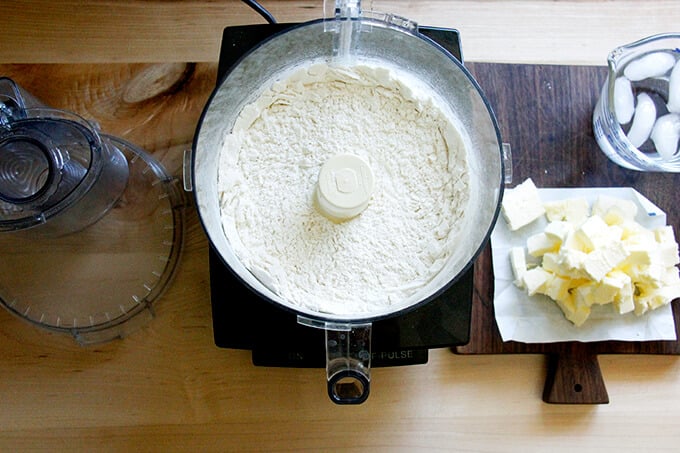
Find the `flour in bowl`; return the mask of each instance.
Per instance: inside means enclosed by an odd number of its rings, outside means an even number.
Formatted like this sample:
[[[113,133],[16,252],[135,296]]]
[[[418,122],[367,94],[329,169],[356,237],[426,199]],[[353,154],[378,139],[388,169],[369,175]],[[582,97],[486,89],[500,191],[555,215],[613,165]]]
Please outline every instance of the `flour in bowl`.
[[[318,312],[341,315],[371,312],[402,301],[418,292],[440,272],[451,254],[469,198],[469,178],[465,147],[455,127],[430,96],[387,69],[363,65],[340,67],[317,64],[294,71],[277,81],[254,102],[244,108],[221,150],[218,181],[223,229],[236,254],[246,267],[266,286],[293,304]],[[320,169],[330,158],[340,154],[353,154],[368,163],[374,175],[374,190],[367,207],[361,214],[343,222],[334,222],[323,216],[315,202],[315,190]]]

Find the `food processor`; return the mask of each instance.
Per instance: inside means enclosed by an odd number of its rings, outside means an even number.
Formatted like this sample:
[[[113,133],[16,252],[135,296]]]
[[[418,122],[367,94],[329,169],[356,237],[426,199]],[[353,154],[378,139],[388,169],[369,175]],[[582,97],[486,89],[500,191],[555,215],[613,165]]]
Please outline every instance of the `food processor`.
[[[71,112],[48,108],[9,78],[0,78],[0,303],[18,317],[51,331],[69,334],[80,344],[97,343],[124,336],[144,324],[153,316],[153,303],[164,290],[174,274],[182,246],[184,227],[184,196],[175,181],[155,159],[139,148],[119,138],[101,133],[96,124]]]
[[[425,307],[467,276],[476,256],[485,244],[497,217],[503,188],[503,164],[500,134],[492,111],[477,84],[460,62],[438,44],[424,35],[413,22],[392,15],[362,13],[359,2],[338,1],[328,18],[289,27],[256,45],[229,69],[206,106],[195,137],[191,165],[191,180],[185,183],[193,189],[200,218],[211,242],[211,261],[220,262],[243,285],[267,303],[295,318],[299,328],[323,333],[329,397],[333,402],[341,404],[361,403],[368,398],[374,325],[395,318],[404,318]],[[253,100],[282,73],[292,68],[318,61],[341,65],[364,61],[379,62],[388,67],[397,67],[426,84],[442,99],[455,118],[468,150],[471,196],[466,210],[461,240],[444,270],[428,284],[418,296],[374,312],[330,315],[295,306],[265,286],[240,262],[222,229],[217,187],[217,163],[222,142],[231,129],[242,108]],[[254,329],[262,321],[256,316],[251,322]],[[222,306],[221,311],[230,312],[230,306]],[[220,302],[213,300],[213,313]],[[246,299],[233,304],[250,304]]]

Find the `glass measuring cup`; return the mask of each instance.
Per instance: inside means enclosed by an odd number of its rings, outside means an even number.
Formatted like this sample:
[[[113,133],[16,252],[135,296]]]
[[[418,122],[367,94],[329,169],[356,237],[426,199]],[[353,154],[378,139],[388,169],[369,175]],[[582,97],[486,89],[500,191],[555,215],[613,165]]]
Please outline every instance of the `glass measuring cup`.
[[[615,49],[608,56],[608,76],[593,114],[594,135],[600,147],[610,160],[626,168],[642,171],[680,172],[680,77],[680,32],[654,35]]]

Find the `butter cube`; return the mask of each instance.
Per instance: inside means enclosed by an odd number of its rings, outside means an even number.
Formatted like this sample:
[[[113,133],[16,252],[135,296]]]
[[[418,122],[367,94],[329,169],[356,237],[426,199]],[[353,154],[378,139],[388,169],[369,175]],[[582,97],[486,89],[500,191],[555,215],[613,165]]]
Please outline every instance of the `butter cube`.
[[[664,279],[666,275],[666,268],[656,264],[649,265],[633,266],[626,269],[634,283],[644,285],[651,288],[656,288],[664,286]]]
[[[633,267],[646,266],[650,265],[653,261],[653,252],[656,248],[656,244],[651,251],[649,247],[643,245],[635,244],[632,245],[624,244],[624,249],[628,252],[628,256],[623,264],[623,267]]]
[[[653,297],[649,304],[650,308],[654,309],[667,304],[671,303],[674,299],[680,298],[680,285],[673,286],[666,286],[653,290]]]
[[[542,289],[542,294],[546,295],[556,301],[567,301],[571,296],[569,291],[573,286],[573,281],[570,279],[556,275],[547,282]]]
[[[616,300],[615,299],[625,284],[625,282],[610,276],[605,276],[600,282],[595,283],[595,290],[593,294],[593,303],[602,305],[612,303]]]
[[[623,223],[627,220],[633,221],[638,213],[638,208],[634,201],[602,195],[597,198],[592,207],[592,215],[597,215],[603,218],[607,224],[612,225]]]
[[[616,295],[620,289],[614,280],[607,282],[593,282],[593,281],[580,285],[573,289],[572,294],[577,305],[584,305],[589,306],[596,305],[605,305],[613,302]]]
[[[544,204],[546,215],[549,221],[566,221],[578,226],[589,217],[590,209],[587,200],[583,198],[575,198],[570,199],[546,202]]]
[[[590,306],[581,305],[577,305],[572,298],[568,298],[570,299],[556,301],[556,302],[563,312],[566,318],[567,319],[577,326],[581,326],[588,318],[591,312]]]
[[[560,270],[559,271],[559,275],[568,276],[574,279],[585,278],[588,276],[583,269],[584,262],[587,256],[586,253],[579,250],[561,248],[558,253]]]
[[[645,245],[656,242],[656,237],[654,232],[648,230],[638,223],[633,221],[627,221],[619,225],[623,229],[623,233],[621,237],[622,241],[627,244],[638,244]]]
[[[511,231],[515,231],[522,227],[527,225],[544,215],[545,210],[539,196],[538,191],[532,180],[530,178],[513,188],[505,191],[501,205],[502,213]]]
[[[649,310],[649,306],[647,305],[647,301],[648,300],[637,297],[635,299],[634,297],[635,306],[634,313],[636,316],[640,316],[644,314]]]
[[[523,276],[527,269],[527,264],[526,259],[525,252],[523,247],[512,247],[510,254],[510,258],[511,266],[515,280],[515,284],[520,287],[524,286],[523,285]]]
[[[570,222],[564,221],[553,221],[548,224],[545,229],[544,232],[548,237],[557,240],[562,243],[566,240],[570,233],[574,230],[574,226]]]
[[[545,233],[538,233],[527,238],[527,250],[530,255],[536,257],[542,256],[546,253],[558,250],[560,243],[558,239],[549,236]]]
[[[607,211],[599,214],[607,224],[611,226],[615,225],[619,225],[624,223],[628,220],[630,220],[626,214],[626,213],[617,208],[612,208]]]
[[[623,229],[621,226],[617,225],[609,225],[608,230],[608,235],[610,240],[617,241],[621,241],[623,236]]]
[[[630,276],[623,272],[614,270],[607,277],[610,282],[615,281],[614,285],[619,287],[619,291],[615,294],[613,302],[619,314],[625,314],[633,311],[635,307],[633,285]]]
[[[675,238],[673,227],[669,225],[657,228],[653,230],[656,241],[660,243],[669,243],[673,244],[677,242]]]
[[[644,314],[646,311],[655,309],[667,304],[668,304],[680,296],[680,285],[674,286],[667,286],[659,288],[653,288],[642,285],[638,285],[640,292],[639,296],[636,299],[636,305],[635,314]]]
[[[606,274],[612,270],[628,256],[628,253],[620,242],[611,242],[587,254],[583,262],[583,269],[589,277],[596,281],[602,280]]]
[[[586,247],[587,251],[591,251],[613,240],[609,227],[600,216],[591,216],[576,230],[576,236]]]
[[[680,285],[680,270],[674,266],[670,266],[665,269],[662,276],[662,281],[665,286],[671,286]]]
[[[574,229],[568,234],[563,243],[561,247],[584,252],[590,251],[586,245],[579,237],[579,236]]]
[[[548,252],[543,255],[541,263],[541,267],[547,271],[551,272],[557,275],[562,275],[562,266],[560,262],[560,258],[559,253],[555,252]]]
[[[654,293],[654,289],[643,283],[638,282],[634,284],[637,293],[634,298],[635,304],[635,308],[634,313],[639,316],[645,313],[651,309],[651,304],[652,300],[655,296]]]
[[[595,288],[593,282],[589,282],[576,287],[572,291],[573,299],[577,307],[580,306],[585,306],[590,307],[594,302],[594,294]]]
[[[674,266],[680,263],[680,257],[677,243],[673,244],[664,242],[665,243],[660,243],[656,249],[652,254],[652,261],[666,267],[670,266]]]
[[[542,294],[545,290],[545,286],[549,280],[553,277],[551,273],[548,272],[541,267],[535,267],[537,268],[530,269],[525,272],[522,278],[523,284],[526,289],[529,296],[532,296],[538,293]]]

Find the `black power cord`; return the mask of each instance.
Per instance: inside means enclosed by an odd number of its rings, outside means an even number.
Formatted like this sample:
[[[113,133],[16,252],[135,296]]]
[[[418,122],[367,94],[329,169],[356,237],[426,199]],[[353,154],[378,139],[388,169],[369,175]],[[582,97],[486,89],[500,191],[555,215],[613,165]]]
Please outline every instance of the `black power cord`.
[[[249,6],[264,18],[268,23],[273,24],[277,23],[275,19],[269,11],[268,11],[261,5],[255,0],[242,0],[245,4]]]

